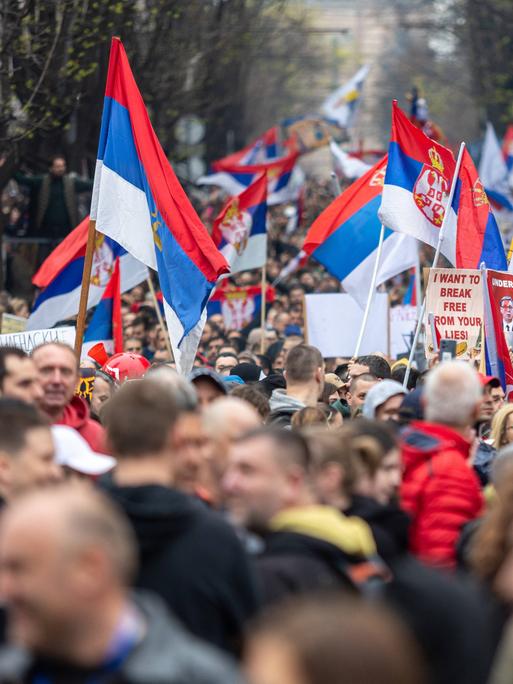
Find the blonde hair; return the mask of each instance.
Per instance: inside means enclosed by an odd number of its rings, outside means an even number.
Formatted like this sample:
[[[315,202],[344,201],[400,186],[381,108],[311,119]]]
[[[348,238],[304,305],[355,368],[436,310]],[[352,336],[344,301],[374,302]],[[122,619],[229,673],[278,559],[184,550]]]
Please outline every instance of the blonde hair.
[[[506,435],[506,427],[508,416],[513,413],[513,404],[504,404],[497,412],[493,418],[491,428],[491,437],[493,440],[493,445],[497,450],[508,443],[505,439]]]

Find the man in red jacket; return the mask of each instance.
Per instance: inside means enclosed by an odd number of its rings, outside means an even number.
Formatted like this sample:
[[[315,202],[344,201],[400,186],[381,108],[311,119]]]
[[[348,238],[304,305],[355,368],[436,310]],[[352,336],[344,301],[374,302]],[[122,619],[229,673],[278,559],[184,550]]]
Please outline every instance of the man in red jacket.
[[[55,342],[41,345],[33,350],[32,357],[37,369],[43,393],[38,402],[39,408],[48,418],[52,424],[60,424],[72,427],[88,442],[93,451],[101,453],[105,451],[104,429],[101,425],[90,418],[88,405],[85,400],[74,394],[78,379],[78,363],[73,349],[65,344]]]
[[[401,506],[411,515],[410,550],[422,560],[430,564],[451,567],[455,565],[455,545],[463,525],[480,514],[483,502],[478,480],[469,463],[469,458],[474,436],[472,427],[479,415],[482,399],[482,387],[477,374],[471,367],[462,362],[455,361],[441,364],[428,375],[424,393],[425,421],[414,421],[402,435],[402,452],[404,471],[401,493]]]

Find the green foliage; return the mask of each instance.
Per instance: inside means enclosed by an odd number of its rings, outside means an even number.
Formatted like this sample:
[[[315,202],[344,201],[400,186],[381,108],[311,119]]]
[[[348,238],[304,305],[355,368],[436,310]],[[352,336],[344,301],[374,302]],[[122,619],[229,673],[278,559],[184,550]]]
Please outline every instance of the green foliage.
[[[175,146],[174,125],[183,114],[195,114],[207,123],[206,154],[210,158],[226,153],[226,131],[232,131],[237,145],[245,143],[248,135],[261,131],[289,112],[282,109],[298,103],[301,78],[305,91],[304,55],[308,56],[314,69],[315,57],[304,18],[288,10],[289,3],[281,0],[120,0],[79,2],[70,0],[0,0],[0,153],[17,154],[19,161],[34,169],[45,166],[48,156],[58,150],[66,154],[71,166],[79,169],[85,159],[92,170],[96,153],[111,35],[122,37],[138,83],[151,112],[152,122],[164,147],[172,158]]]

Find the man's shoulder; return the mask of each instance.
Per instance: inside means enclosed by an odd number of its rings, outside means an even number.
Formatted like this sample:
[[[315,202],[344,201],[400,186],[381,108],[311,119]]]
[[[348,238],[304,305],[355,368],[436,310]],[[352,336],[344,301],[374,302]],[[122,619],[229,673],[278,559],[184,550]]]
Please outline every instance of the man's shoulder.
[[[228,684],[238,684],[242,680],[233,662],[226,656],[207,644],[203,643],[184,631],[180,624],[170,615],[161,599],[153,595],[140,592],[134,596],[134,601],[146,620],[147,629],[144,639],[129,657],[123,667],[123,673],[130,684],[140,684],[150,681],[154,684],[176,684],[186,681],[191,684],[214,684],[221,682]]]

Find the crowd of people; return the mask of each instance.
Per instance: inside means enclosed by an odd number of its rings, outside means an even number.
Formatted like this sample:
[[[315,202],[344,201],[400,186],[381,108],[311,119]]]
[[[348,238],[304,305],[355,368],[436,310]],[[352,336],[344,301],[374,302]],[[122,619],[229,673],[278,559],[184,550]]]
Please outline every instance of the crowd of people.
[[[311,262],[277,284],[274,300],[267,307],[263,329],[259,314],[241,328],[231,329],[219,313],[206,321],[192,373],[185,377],[176,372],[166,333],[146,283],[122,294],[123,351],[102,363],[61,343],[45,343],[30,352],[0,346],[0,683],[246,684],[509,684],[513,678],[513,410],[497,378],[480,375],[470,361],[432,362],[429,371],[412,370],[404,389],[405,364],[378,353],[352,358],[326,358],[305,339],[304,294],[340,291],[340,282]],[[272,283],[300,248],[304,230],[332,199],[329,183],[308,181],[301,226],[292,231],[282,206],[270,209],[268,277]],[[31,302],[16,291],[0,295],[0,311],[27,317]],[[215,191],[194,199],[202,220],[210,226],[222,202]],[[56,169],[34,183],[40,208],[52,201]],[[392,301],[400,302],[409,281],[401,276],[386,285]],[[261,273],[248,271],[230,279],[237,286],[259,285]],[[69,188],[59,195],[62,210],[74,198]]]
[[[178,374],[169,360],[142,361],[159,339],[140,313],[126,321],[141,348],[110,358],[101,369],[78,361],[71,346],[47,342],[28,355],[16,348],[0,347],[0,579],[1,615],[0,682],[248,682],[252,684],[401,683],[434,682],[499,683],[511,681],[513,574],[511,543],[513,524],[513,412],[497,379],[480,375],[468,362],[450,361],[411,376],[414,388],[403,390],[404,368],[377,354],[351,359],[327,359],[302,339],[300,319],[290,325],[282,310],[261,355],[252,347],[251,332],[225,331],[220,320],[207,322],[197,366],[187,378]],[[83,392],[85,377],[93,377],[90,394]]]

